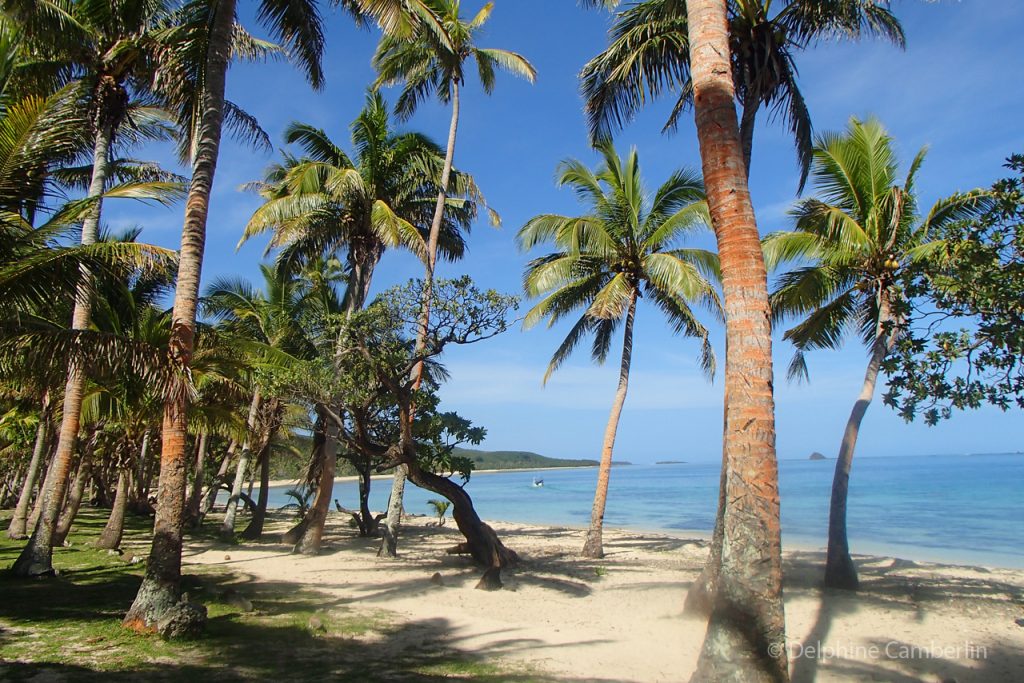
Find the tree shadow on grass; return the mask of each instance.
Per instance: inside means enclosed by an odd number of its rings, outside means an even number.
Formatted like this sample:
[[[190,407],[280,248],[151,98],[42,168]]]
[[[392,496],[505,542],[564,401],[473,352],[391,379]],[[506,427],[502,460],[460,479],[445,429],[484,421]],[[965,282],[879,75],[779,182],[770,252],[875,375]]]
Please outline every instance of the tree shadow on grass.
[[[509,669],[502,658],[542,646],[531,639],[505,638],[478,650],[460,649],[459,643],[481,634],[456,632],[451,622],[441,617],[396,623],[386,614],[286,582],[255,581],[243,573],[222,567],[183,577],[183,591],[209,608],[210,619],[204,637],[194,641],[168,642],[154,636],[142,636],[120,628],[120,620],[134,599],[144,566],[92,548],[78,538],[72,547],[57,549],[58,576],[35,580],[16,579],[7,572],[0,573],[0,680],[93,681],[194,681],[198,680],[263,681],[347,680],[352,681],[445,681],[454,678],[486,683],[571,680]],[[20,547],[0,543],[0,562],[14,560]],[[423,580],[410,578],[408,585],[420,586]]]

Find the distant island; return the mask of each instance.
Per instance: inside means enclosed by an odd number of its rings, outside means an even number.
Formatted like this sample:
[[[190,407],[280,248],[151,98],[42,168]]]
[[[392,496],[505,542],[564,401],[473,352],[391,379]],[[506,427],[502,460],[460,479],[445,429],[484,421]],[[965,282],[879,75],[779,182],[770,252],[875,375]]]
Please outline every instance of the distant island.
[[[599,465],[598,460],[580,459],[564,459],[547,457],[536,453],[523,451],[486,451],[473,449],[455,448],[452,455],[470,458],[478,470],[503,470],[574,467],[595,467]],[[620,461],[614,461],[614,465],[630,464]]]
[[[655,465],[665,465],[682,464],[686,464],[686,461],[672,460],[667,460],[663,461],[656,461]]]
[[[826,460],[829,459],[819,452],[814,452],[809,456],[809,460],[815,461]]]

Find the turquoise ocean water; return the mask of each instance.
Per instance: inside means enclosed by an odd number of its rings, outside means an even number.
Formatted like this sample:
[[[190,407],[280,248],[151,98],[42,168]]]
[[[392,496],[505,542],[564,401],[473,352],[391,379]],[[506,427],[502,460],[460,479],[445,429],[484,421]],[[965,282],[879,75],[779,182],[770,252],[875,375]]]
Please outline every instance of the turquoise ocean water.
[[[852,551],[885,555],[914,559],[1024,568],[1024,455],[973,455],[860,458],[855,460],[851,476],[848,524]],[[651,531],[710,533],[713,528],[719,475],[718,463],[622,466],[613,468],[605,522],[606,526]],[[567,526],[587,526],[597,473],[596,468],[476,473],[466,487],[483,519]],[[834,461],[783,461],[779,463],[784,546],[824,548]],[[410,485],[406,489],[406,511],[428,514],[427,500],[438,496]],[[390,490],[390,477],[377,478],[371,491],[371,509],[384,510]],[[336,483],[335,495],[347,508],[357,507],[357,487],[354,482]],[[271,488],[270,507],[280,507],[291,500],[283,494],[288,487]],[[544,478],[544,487],[533,487],[534,476]]]

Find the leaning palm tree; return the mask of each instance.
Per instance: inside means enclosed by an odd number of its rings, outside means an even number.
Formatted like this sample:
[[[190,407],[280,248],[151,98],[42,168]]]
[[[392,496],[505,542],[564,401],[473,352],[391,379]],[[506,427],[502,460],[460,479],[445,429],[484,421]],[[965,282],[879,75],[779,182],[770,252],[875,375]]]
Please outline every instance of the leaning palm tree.
[[[841,0],[823,3],[819,0],[728,0],[730,63],[736,96],[742,108],[740,128],[744,159],[749,174],[756,115],[762,107],[782,118],[794,136],[803,180],[809,167],[812,145],[811,118],[797,81],[795,54],[824,39],[855,39],[867,35],[879,35],[902,47],[904,42],[903,28],[888,8],[888,0]],[[593,137],[604,137],[631,120],[648,99],[669,93],[679,98],[664,129],[674,129],[680,115],[694,103],[687,4],[684,0],[645,0],[618,14],[610,31],[610,47],[586,64],[580,74],[590,130]]]
[[[379,45],[373,61],[378,73],[377,85],[403,84],[396,106],[399,116],[409,117],[423,100],[434,94],[442,104],[451,104],[452,112],[444,164],[427,243],[425,272],[420,326],[414,353],[419,354],[424,348],[428,331],[438,245],[453,163],[461,107],[460,90],[467,76],[466,71],[470,59],[476,62],[478,76],[486,94],[493,93],[497,70],[504,70],[533,82],[536,75],[535,69],[521,54],[501,49],[478,47],[473,41],[493,12],[493,2],[487,2],[469,22],[462,20],[460,0],[401,0],[401,7],[396,7],[396,0],[359,0],[387,31]],[[396,536],[401,514],[407,467],[403,463],[396,470],[380,554],[396,554]],[[423,375],[423,364],[419,363],[413,371],[417,386]]]
[[[781,541],[775,435],[770,314],[766,271],[746,176],[733,81],[730,75],[727,0],[687,0],[695,120],[707,198],[718,246],[726,322],[725,408],[721,497],[716,523],[719,551],[713,547],[707,566],[717,579],[707,632],[693,681],[734,680],[788,682],[782,585]]]
[[[604,163],[595,173],[577,160],[563,162],[558,174],[558,185],[568,185],[588,203],[588,213],[581,216],[542,214],[530,220],[517,235],[523,250],[552,241],[559,250],[529,262],[524,278],[524,289],[530,297],[545,296],[525,317],[526,328],[546,318],[550,325],[582,309],[582,314],[554,355],[545,374],[545,382],[585,337],[593,335],[592,357],[599,363],[606,361],[615,332],[622,326],[624,333],[618,386],[605,432],[591,521],[582,553],[589,558],[603,557],[602,532],[615,437],[627,392],[633,345],[633,329],[638,300],[644,295],[661,309],[675,332],[701,339],[701,365],[710,376],[714,373],[714,357],[705,327],[694,314],[690,303],[698,302],[720,315],[720,301],[709,278],[717,279],[718,258],[705,250],[680,248],[681,239],[710,222],[700,175],[688,170],[677,171],[647,200],[637,152],[634,148],[625,160],[619,157],[610,141],[598,144]]]
[[[197,18],[182,29],[182,41],[166,38],[167,50],[190,54],[194,58],[168,60],[171,64],[195,64],[194,70],[167,70],[158,76],[161,93],[181,114],[180,124],[189,132],[192,175],[186,206],[168,352],[173,362],[186,371],[193,356],[197,307],[209,201],[215,173],[225,115],[225,90],[227,70],[233,49],[237,0],[224,0],[215,4],[195,1],[187,5],[196,11]],[[153,540],[145,578],[124,620],[125,626],[140,631],[154,631],[158,622],[179,604],[182,534],[185,520],[186,448],[188,425],[188,394],[183,386],[169,394],[165,406],[161,453],[161,472]],[[323,44],[321,19],[313,0],[260,0],[258,18],[283,42],[285,51],[302,65],[313,87],[321,86],[323,78],[320,62]]]
[[[922,219],[918,213],[915,180],[926,153],[923,148],[915,157],[902,181],[897,174],[897,161],[892,138],[877,120],[862,122],[853,117],[844,133],[818,136],[811,176],[820,197],[800,201],[792,211],[796,230],[771,234],[764,239],[765,255],[770,268],[792,260],[801,265],[781,275],[771,298],[774,319],[803,318],[783,334],[797,349],[789,369],[789,377],[808,377],[804,354],[809,350],[841,347],[848,332],[855,332],[871,352],[862,388],[847,423],[839,450],[832,489],[825,583],[829,587],[857,589],[859,579],[849,552],[846,519],[849,474],[861,423],[872,400],[881,365],[895,343],[903,297],[900,282],[903,271],[921,262],[942,245],[931,237],[949,223],[975,216],[986,200],[979,190],[940,199]]]

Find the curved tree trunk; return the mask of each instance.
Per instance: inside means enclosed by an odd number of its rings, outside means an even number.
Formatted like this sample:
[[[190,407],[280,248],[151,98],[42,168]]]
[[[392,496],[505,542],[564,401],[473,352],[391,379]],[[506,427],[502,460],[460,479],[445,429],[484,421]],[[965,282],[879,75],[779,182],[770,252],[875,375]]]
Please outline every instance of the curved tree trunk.
[[[86,486],[92,474],[92,465],[91,448],[90,452],[84,453],[69,494],[67,502],[58,522],[53,538],[54,545],[62,545],[65,541],[80,507],[84,494]]]
[[[465,552],[471,555],[475,562],[486,569],[499,569],[517,564],[518,560],[516,553],[504,546],[492,528],[480,519],[467,492],[449,479],[423,470],[413,463],[409,468],[408,479],[420,487],[441,495],[452,503],[453,510],[452,515],[460,531],[466,537],[466,543],[460,547],[460,552]],[[496,574],[487,578],[492,581],[498,578]],[[500,587],[500,581],[494,587]]]
[[[827,555],[824,582],[826,587],[853,590],[860,588],[856,567],[850,555],[846,523],[849,478],[853,457],[861,423],[872,400],[882,362],[891,349],[893,337],[885,331],[890,319],[890,307],[887,296],[879,294],[879,316],[876,329],[876,339],[860,393],[848,420],[838,454],[831,494]]]
[[[726,501],[722,517],[722,550],[718,584],[705,642],[692,681],[787,681],[789,677],[785,643],[785,625],[782,598],[781,542],[775,436],[770,316],[766,272],[746,177],[746,170],[735,107],[725,0],[687,0],[695,115],[707,195],[720,256],[726,316],[726,426],[724,449]]]
[[[27,577],[52,574],[52,547],[62,503],[66,494],[72,458],[76,450],[85,380],[85,373],[79,363],[72,360],[69,364],[57,448],[47,474],[45,487],[41,497],[41,511],[32,536],[11,569],[16,576]],[[88,195],[95,203],[83,223],[81,244],[88,245],[97,242],[103,194],[109,169],[108,163],[114,124],[98,127],[94,142],[92,174]],[[92,304],[89,272],[83,268],[72,319],[72,329],[85,330],[90,326]]]
[[[624,331],[623,347],[618,385],[605,432],[590,525],[582,551],[582,557],[595,559],[603,557],[603,525],[615,439],[622,410],[627,395],[633,340],[633,330],[638,292],[634,287],[629,303]]]
[[[400,529],[403,506],[405,484],[408,477],[408,468],[403,464],[396,467],[393,475],[392,490],[389,499],[387,515],[382,526],[382,541],[377,553],[378,557],[397,558],[397,546]]]
[[[126,470],[121,469],[119,473],[114,501],[108,520],[96,544],[97,548],[112,549],[119,548],[123,534],[126,508],[129,491],[130,476]]]
[[[338,444],[338,426],[329,418],[326,429],[326,436],[323,448],[323,458],[317,493],[304,520],[305,528],[300,538],[296,541],[293,552],[309,555],[316,555],[320,551],[323,532],[333,495],[333,487],[336,468]]]
[[[247,419],[247,428],[246,437],[242,445],[242,450],[236,467],[236,471],[231,492],[226,506],[225,515],[220,531],[220,536],[225,539],[231,539],[234,535],[234,528],[238,502],[242,493],[251,454],[251,446],[256,438],[257,421],[262,402],[261,392],[257,389],[254,393],[251,402]],[[249,494],[251,498],[251,488]]]
[[[271,437],[265,441],[259,457],[260,479],[260,490],[255,510],[253,512],[250,522],[240,535],[243,539],[256,540],[261,538],[263,531],[269,498],[270,462],[271,451],[270,442]]]
[[[20,540],[26,538],[29,506],[37,481],[45,453],[50,417],[50,409],[49,392],[45,392],[42,399],[40,419],[38,427],[31,460],[27,469],[16,507],[7,531],[9,538]]]
[[[210,26],[206,63],[204,67],[205,87],[201,95],[200,117],[193,160],[193,172],[186,205],[169,347],[170,358],[185,371],[189,366],[194,346],[195,323],[209,203],[216,167],[224,113],[224,96],[227,66],[231,55],[236,0],[219,0]],[[187,474],[186,452],[188,396],[184,386],[180,386],[171,392],[165,402],[162,436],[161,462],[153,542],[143,583],[123,622],[126,627],[139,631],[153,631],[160,619],[179,602],[181,556]]]

